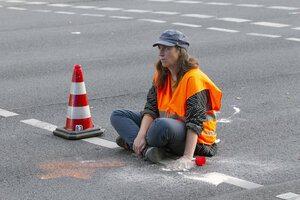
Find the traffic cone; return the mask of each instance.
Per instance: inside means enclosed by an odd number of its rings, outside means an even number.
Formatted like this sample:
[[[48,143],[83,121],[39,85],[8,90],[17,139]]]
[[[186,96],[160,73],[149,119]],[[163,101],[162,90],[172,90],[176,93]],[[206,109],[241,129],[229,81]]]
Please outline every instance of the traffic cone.
[[[85,85],[82,73],[81,65],[75,65],[73,72],[71,89],[70,90],[69,103],[66,122],[66,126],[63,128],[57,128],[53,133],[54,135],[68,139],[76,140],[77,139],[81,139],[89,137],[99,136],[104,133],[104,129],[94,127],[91,116],[90,109],[88,102]]]

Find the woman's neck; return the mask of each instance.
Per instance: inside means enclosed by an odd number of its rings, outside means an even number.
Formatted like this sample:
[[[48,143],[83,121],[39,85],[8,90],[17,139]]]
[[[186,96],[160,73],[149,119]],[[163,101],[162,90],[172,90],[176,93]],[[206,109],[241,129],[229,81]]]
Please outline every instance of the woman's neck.
[[[173,66],[168,68],[170,72],[172,80],[175,81],[177,80],[177,75],[176,70],[177,72],[176,67],[176,65]]]

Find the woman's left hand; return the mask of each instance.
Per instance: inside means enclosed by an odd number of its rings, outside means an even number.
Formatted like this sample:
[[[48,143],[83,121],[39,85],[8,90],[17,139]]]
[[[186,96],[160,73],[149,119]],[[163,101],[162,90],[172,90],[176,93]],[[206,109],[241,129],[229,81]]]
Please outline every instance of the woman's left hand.
[[[174,170],[187,170],[192,168],[194,164],[191,159],[185,156],[183,156],[181,157],[174,162],[171,167],[173,171]]]

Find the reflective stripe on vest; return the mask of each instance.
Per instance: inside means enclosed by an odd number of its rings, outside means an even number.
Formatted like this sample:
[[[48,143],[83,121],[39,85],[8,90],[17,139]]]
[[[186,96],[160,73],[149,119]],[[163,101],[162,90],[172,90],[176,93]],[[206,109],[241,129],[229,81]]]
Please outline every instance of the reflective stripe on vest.
[[[215,85],[200,69],[192,69],[185,73],[173,94],[172,95],[170,80],[170,72],[166,81],[167,86],[162,89],[157,88],[157,103],[159,114],[161,118],[172,118],[178,120],[182,122],[186,122],[186,101],[192,96],[203,90],[208,90],[209,92],[210,106],[210,110],[206,112],[207,116],[203,124],[204,129],[198,138],[198,143],[202,143],[210,145],[214,143],[216,136],[215,129],[216,131],[216,117],[214,111],[218,111],[220,109],[221,105],[222,92]],[[155,78],[155,83],[157,83],[157,79],[158,73],[156,73]]]

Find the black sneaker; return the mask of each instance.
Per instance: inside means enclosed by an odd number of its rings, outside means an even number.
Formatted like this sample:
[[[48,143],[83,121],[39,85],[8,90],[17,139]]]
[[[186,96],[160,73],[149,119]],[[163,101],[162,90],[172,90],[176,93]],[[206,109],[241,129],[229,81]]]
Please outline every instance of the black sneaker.
[[[130,150],[130,147],[121,136],[118,136],[116,139],[116,141],[117,145],[127,150]]]
[[[146,151],[144,155],[146,159],[154,163],[159,163],[165,156],[165,150],[164,148],[152,147],[148,147],[146,150]]]

